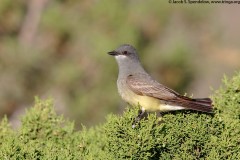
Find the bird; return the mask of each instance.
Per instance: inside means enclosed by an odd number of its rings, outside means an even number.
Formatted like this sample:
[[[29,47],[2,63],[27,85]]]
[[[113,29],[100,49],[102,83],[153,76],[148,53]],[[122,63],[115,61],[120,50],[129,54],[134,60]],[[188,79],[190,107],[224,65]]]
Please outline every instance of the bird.
[[[112,51],[108,52],[109,55],[114,56],[117,62],[119,70],[118,74],[117,85],[118,91],[122,99],[132,106],[140,106],[139,112],[133,124],[134,129],[135,124],[141,120],[147,112],[156,112],[160,113],[164,112],[180,110],[192,110],[209,113],[213,113],[213,106],[211,98],[196,98],[196,99],[181,95],[177,92],[165,86],[157,81],[151,76],[146,72],[141,63],[136,49],[132,45],[128,44],[124,44],[119,46],[119,47]]]

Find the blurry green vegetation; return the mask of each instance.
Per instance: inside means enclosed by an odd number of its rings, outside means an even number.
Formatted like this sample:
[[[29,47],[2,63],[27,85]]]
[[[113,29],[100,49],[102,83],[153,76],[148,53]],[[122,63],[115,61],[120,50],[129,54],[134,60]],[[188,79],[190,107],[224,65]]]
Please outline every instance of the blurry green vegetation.
[[[191,10],[189,8],[178,6],[177,10],[166,2],[156,1],[152,0],[148,1],[113,1],[109,0],[97,1],[81,0],[83,1],[61,0],[47,1],[44,10],[40,13],[41,18],[30,44],[24,37],[23,27],[26,22],[26,18],[29,14],[29,3],[32,1],[24,1],[2,0],[0,6],[0,116],[6,114],[11,115],[17,110],[23,106],[28,106],[32,104],[35,95],[42,97],[53,96],[60,104],[71,119],[75,119],[78,127],[82,123],[89,125],[103,120],[103,118],[107,113],[112,112],[117,113],[122,108],[120,104],[121,100],[118,96],[115,82],[117,78],[117,66],[113,59],[106,54],[106,52],[115,48],[119,45],[125,43],[129,43],[135,46],[139,50],[141,59],[143,59],[146,66],[154,72],[157,79],[161,79],[168,86],[182,92],[187,88],[196,75],[195,74],[193,64],[189,58],[189,54],[192,50],[192,46],[181,42],[180,46],[175,44],[185,40],[176,41],[174,40],[167,43],[172,50],[160,50],[160,45],[164,40],[162,36],[168,28],[172,16],[177,14],[177,18],[184,19],[185,23],[191,27],[191,33],[198,32],[198,24],[205,21],[201,9],[196,8]],[[31,29],[27,32],[24,34],[31,34]],[[206,8],[205,15],[210,11]],[[171,55],[169,59],[166,54]],[[22,44],[28,44],[24,47]]]
[[[74,127],[73,123],[66,120],[61,116],[57,115],[54,110],[52,101],[36,99],[34,107],[28,110],[22,118],[22,125],[18,130],[14,131],[11,129],[6,117],[2,119],[0,126],[0,157],[4,159],[95,159],[187,159],[189,160],[202,159],[214,160],[219,159],[238,159],[240,156],[240,106],[240,71],[232,79],[224,78],[224,86],[217,90],[212,97],[214,101],[214,114],[206,114],[198,112],[184,111],[173,112],[164,114],[163,119],[164,123],[158,124],[157,114],[149,114],[148,119],[144,119],[137,125],[135,129],[130,128],[139,108],[131,109],[127,109],[121,117],[113,114],[109,115],[106,123],[89,129],[83,126],[81,131],[74,131]]]

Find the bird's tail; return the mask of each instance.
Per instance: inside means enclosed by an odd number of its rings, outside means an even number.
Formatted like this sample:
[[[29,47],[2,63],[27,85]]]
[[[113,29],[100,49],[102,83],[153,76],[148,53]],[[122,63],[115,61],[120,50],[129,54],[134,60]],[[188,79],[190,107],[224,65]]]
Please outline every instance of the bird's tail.
[[[193,99],[186,97],[182,96],[181,98],[179,97],[181,100],[179,100],[179,101],[181,105],[182,106],[186,109],[194,110],[204,112],[211,113],[213,112],[213,108],[212,101],[210,98],[203,98]]]

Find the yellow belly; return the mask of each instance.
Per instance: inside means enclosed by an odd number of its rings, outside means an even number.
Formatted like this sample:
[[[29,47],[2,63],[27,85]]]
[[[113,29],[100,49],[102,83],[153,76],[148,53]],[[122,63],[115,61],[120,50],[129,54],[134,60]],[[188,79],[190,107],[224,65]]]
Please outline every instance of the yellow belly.
[[[139,95],[136,94],[131,91],[126,92],[128,93],[125,92],[125,94],[121,94],[122,98],[127,102],[131,104],[132,106],[136,106],[140,105],[144,110],[152,112],[156,111],[160,111],[164,112],[164,111],[181,110],[185,108],[181,106],[178,106],[166,104],[162,101],[156,98],[151,97],[147,96],[143,96]]]
[[[130,103],[133,105],[139,105],[143,108],[148,111],[156,111],[160,110],[160,106],[161,106],[160,100],[150,97],[144,96],[134,95],[134,96],[131,101]]]
[[[151,111],[155,111],[160,110],[160,100],[158,100],[158,99],[146,96],[142,96],[138,95],[131,91],[127,89],[125,90],[123,91],[125,92],[120,92],[121,97],[127,102],[132,105],[134,106],[138,106],[139,105],[146,110]]]

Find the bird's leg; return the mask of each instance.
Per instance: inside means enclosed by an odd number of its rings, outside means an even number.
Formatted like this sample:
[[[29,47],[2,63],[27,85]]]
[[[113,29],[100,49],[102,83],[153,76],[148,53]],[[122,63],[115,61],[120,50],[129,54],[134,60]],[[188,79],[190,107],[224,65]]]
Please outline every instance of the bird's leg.
[[[142,107],[142,109],[138,111],[138,115],[135,119],[132,125],[132,128],[135,128],[137,123],[142,119],[143,119],[146,114],[145,108],[144,110]]]
[[[161,112],[157,112],[158,125],[159,124],[160,124],[164,122],[162,118],[162,116]]]

